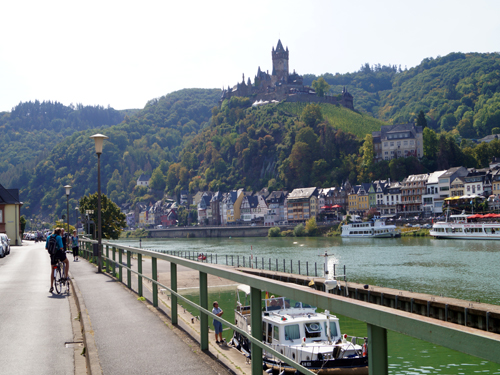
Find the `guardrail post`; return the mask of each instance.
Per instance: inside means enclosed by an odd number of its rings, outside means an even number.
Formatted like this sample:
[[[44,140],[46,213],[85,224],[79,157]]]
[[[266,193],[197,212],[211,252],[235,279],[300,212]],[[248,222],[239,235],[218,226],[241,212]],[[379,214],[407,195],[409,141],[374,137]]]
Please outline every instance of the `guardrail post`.
[[[127,252],[127,268],[128,266],[127,273],[127,285],[130,290],[132,286],[131,281],[131,270],[130,272],[131,264],[131,255],[132,255],[130,251],[128,249]]]
[[[252,336],[260,342],[262,341],[262,301],[261,290],[253,287],[251,287],[250,301],[251,303],[251,332]],[[252,359],[251,363],[252,367],[252,375],[262,374],[263,370],[262,348],[252,344]]]
[[[119,248],[118,256],[119,268],[119,276],[118,278],[120,282],[123,282],[123,270],[122,263],[123,253],[123,249]]]
[[[209,331],[208,322],[208,316],[204,312],[200,311],[200,346],[201,350],[208,350],[209,344],[209,339],[208,335]],[[207,274],[204,272],[199,271],[199,276],[200,300],[200,306],[208,310],[208,297]]]
[[[171,294],[171,320],[173,325],[179,324],[178,323],[177,299],[177,298],[178,297],[173,294]],[[171,287],[172,291],[177,292],[177,264],[171,262],[170,264],[171,278]]]
[[[106,245],[106,253],[105,266],[106,272],[109,272],[110,271],[109,262],[109,245]]]
[[[154,307],[158,307],[158,286],[156,282],[158,280],[157,271],[157,259],[156,257],[152,257],[152,278],[155,282],[152,283],[153,299],[153,305]]]
[[[138,254],[138,293],[141,298],[143,295],[143,287],[142,268],[142,254]]]
[[[368,347],[369,375],[388,375],[388,363],[387,340],[387,332],[384,328],[370,324],[367,324],[368,342]]]
[[[112,247],[112,251],[113,267],[113,277],[116,277],[116,248],[114,247]]]

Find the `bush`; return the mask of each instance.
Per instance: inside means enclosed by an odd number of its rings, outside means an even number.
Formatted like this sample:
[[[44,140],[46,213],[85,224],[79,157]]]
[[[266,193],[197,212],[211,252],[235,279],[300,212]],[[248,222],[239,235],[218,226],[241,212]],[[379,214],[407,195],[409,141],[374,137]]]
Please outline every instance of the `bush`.
[[[281,232],[280,228],[276,226],[269,229],[268,233],[268,237],[279,237],[281,236]]]
[[[315,217],[312,217],[308,220],[307,220],[305,228],[306,234],[309,236],[314,236],[317,234],[318,230],[318,229]]]
[[[285,232],[284,230],[281,234],[282,237],[293,237],[294,235],[294,231],[292,230],[286,230]]]
[[[305,235],[305,228],[303,224],[299,224],[294,228],[293,232],[295,237],[300,237]]]

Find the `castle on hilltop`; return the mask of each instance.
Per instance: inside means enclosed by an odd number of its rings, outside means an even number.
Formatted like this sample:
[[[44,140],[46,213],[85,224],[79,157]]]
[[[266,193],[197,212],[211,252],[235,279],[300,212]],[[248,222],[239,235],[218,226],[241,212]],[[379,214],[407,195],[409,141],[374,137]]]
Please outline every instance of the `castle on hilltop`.
[[[289,50],[284,48],[279,39],[276,48],[272,47],[272,60],[273,66],[272,73],[262,71],[259,66],[253,85],[249,77],[246,83],[244,74],[241,82],[236,84],[233,88],[229,87],[223,89],[220,102],[234,96],[249,97],[255,102],[262,101],[266,101],[270,102],[274,100],[278,101],[285,100],[291,102],[322,102],[341,105],[354,111],[353,101],[353,97],[344,87],[340,95],[319,97],[313,88],[303,85],[303,77],[295,72],[289,73]]]

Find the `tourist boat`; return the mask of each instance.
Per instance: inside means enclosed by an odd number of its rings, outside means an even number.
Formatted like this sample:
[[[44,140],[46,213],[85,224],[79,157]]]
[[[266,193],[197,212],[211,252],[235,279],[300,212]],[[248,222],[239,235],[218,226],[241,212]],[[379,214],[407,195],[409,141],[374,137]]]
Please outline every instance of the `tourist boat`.
[[[316,312],[316,307],[293,301],[284,297],[272,298],[263,299],[265,307],[262,313],[262,327],[263,341],[266,345],[310,370],[318,374],[368,374],[368,367],[367,344],[366,338],[348,336],[341,334],[338,318],[327,311],[320,313]],[[251,330],[250,305],[240,303],[240,291],[245,293],[245,300],[250,293],[250,287],[246,285],[239,285],[238,290],[238,299],[235,311],[235,325],[243,331],[250,334]],[[288,373],[295,374],[297,370],[264,349],[263,354],[264,367],[267,373],[284,374]],[[251,358],[251,344],[245,336],[235,331],[230,343]]]
[[[500,215],[494,214],[490,214],[482,215],[478,214],[474,215],[469,215],[462,211],[462,214],[452,215],[446,216],[446,221],[442,221],[434,223],[430,231],[430,235],[436,238],[459,239],[476,239],[496,240],[500,239],[500,222],[493,221],[493,219],[499,219]]]
[[[399,237],[400,233],[397,229],[395,225],[386,225],[385,221],[381,219],[374,219],[364,222],[357,220],[353,222],[346,224],[342,225],[341,237],[352,237],[375,238],[384,238]]]

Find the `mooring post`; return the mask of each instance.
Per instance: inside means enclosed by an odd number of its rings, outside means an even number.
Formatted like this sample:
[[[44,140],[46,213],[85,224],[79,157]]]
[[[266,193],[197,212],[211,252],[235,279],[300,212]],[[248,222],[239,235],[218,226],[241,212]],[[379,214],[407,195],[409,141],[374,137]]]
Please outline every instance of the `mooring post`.
[[[298,261],[298,274],[300,275],[301,274],[300,261],[299,259]]]
[[[317,262],[315,262],[315,277],[319,276],[318,275],[317,268]]]
[[[208,333],[209,333],[208,320],[208,316],[205,312],[200,312],[200,346],[201,350],[208,350],[209,346]],[[208,296],[207,273],[199,271],[199,275],[200,297],[200,306],[208,310]]]
[[[283,259],[283,272],[285,273],[286,272],[285,259]]]
[[[291,267],[290,268],[290,273],[293,273],[293,260],[290,260]]]
[[[308,265],[308,261],[306,261],[306,276],[309,276]]]
[[[171,320],[173,325],[179,324],[178,323],[177,300],[177,296],[171,294]],[[171,287],[172,291],[177,292],[177,265],[171,261],[170,265],[171,277]]]
[[[276,257],[276,271],[278,271],[278,260]]]

